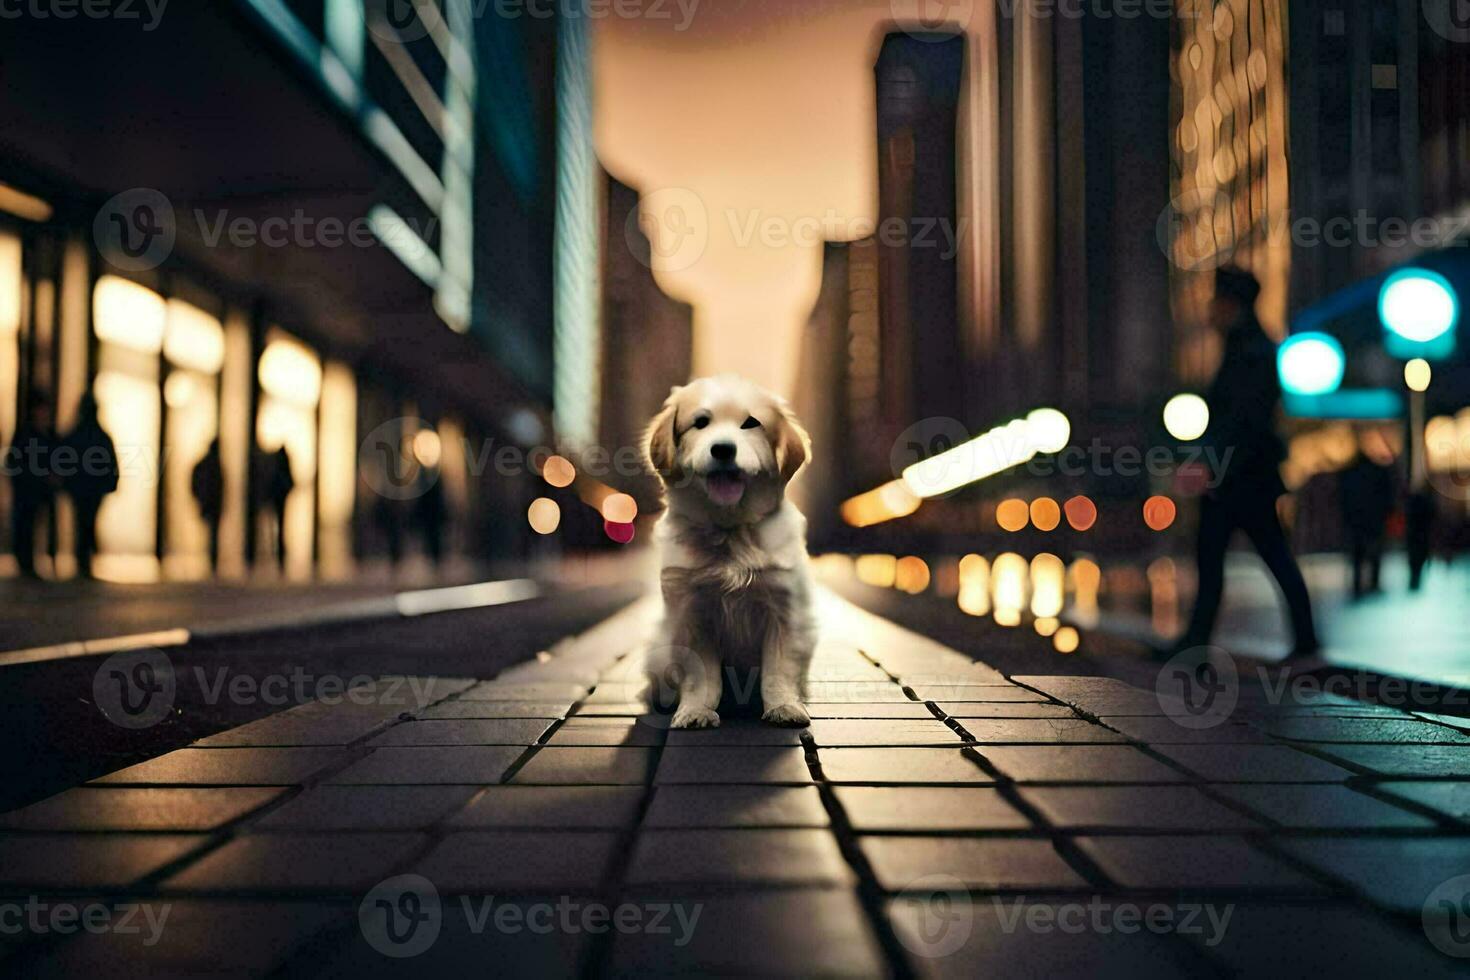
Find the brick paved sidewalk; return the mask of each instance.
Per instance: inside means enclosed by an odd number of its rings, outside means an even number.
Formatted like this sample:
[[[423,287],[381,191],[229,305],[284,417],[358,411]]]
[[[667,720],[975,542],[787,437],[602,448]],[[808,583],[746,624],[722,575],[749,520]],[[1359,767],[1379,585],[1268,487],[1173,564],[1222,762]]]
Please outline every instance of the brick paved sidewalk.
[[[766,975],[1133,976],[1453,974],[1461,963],[1436,950],[1470,953],[1460,918],[1470,874],[1470,734],[1404,713],[1324,695],[1273,703],[1265,692],[1242,688],[1235,713],[1200,728],[1170,699],[1110,679],[1063,676],[1011,677],[829,597],[810,689],[811,729],[797,732],[730,717],[717,731],[672,731],[646,707],[637,646],[655,611],[646,601],[488,682],[449,678],[382,679],[338,703],[295,707],[0,816],[0,965],[31,975],[435,975],[450,970],[613,976],[698,972]]]

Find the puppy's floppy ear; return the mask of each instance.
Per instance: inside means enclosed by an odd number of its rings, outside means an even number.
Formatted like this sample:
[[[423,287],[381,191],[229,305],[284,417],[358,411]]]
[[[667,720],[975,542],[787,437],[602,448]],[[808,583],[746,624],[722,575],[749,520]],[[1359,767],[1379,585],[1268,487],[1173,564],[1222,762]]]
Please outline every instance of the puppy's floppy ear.
[[[808,433],[797,420],[787,404],[777,402],[778,415],[775,453],[777,462],[783,481],[789,482],[809,459],[811,451],[811,441]]]
[[[662,408],[649,424],[644,440],[646,459],[653,471],[662,477],[672,477],[676,462],[676,438],[675,431],[677,411],[677,399],[681,389],[677,386],[672,389]]]

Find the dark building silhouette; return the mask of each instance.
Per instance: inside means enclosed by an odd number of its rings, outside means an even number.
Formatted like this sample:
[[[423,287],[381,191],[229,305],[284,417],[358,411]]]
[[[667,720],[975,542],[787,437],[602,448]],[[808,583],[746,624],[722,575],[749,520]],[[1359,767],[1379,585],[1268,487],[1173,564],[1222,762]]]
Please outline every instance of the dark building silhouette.
[[[875,66],[877,101],[878,200],[879,332],[881,403],[885,417],[901,426],[916,418],[958,414],[966,404],[964,362],[961,356],[958,308],[956,170],[956,116],[965,57],[965,41],[960,36],[940,40],[893,33],[885,39]]]
[[[615,470],[603,480],[652,501],[656,486],[651,478],[632,477],[621,472],[618,455],[627,461],[630,449],[638,451],[641,460],[641,438],[650,418],[656,414],[671,386],[689,381],[692,365],[692,307],[665,295],[652,276],[649,242],[637,224],[638,191],[605,174],[602,262],[601,349],[599,424],[601,448],[611,456]]]

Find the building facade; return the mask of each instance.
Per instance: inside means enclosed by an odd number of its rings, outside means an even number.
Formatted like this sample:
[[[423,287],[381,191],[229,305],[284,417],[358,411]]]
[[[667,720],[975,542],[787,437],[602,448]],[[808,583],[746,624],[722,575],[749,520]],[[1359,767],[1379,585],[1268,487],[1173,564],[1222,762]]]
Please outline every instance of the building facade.
[[[8,87],[0,117],[0,443],[8,444],[39,398],[64,434],[90,394],[119,453],[119,480],[98,515],[97,575],[127,581],[201,577],[210,571],[211,525],[218,524],[218,570],[232,576],[280,563],[290,578],[346,575],[364,562],[415,554],[483,558],[525,551],[527,528],[482,517],[537,478],[523,460],[498,473],[492,450],[550,440],[551,159],[555,152],[551,108],[530,98],[554,72],[555,25],[476,21],[469,0],[392,6],[339,0],[242,0],[169,9],[150,29],[115,21],[25,19],[9,24],[0,40]],[[75,575],[76,520],[68,493],[60,492],[43,517],[37,552],[43,574]],[[0,566],[14,570],[11,480],[0,493]],[[221,516],[209,521],[199,500],[217,469]]]

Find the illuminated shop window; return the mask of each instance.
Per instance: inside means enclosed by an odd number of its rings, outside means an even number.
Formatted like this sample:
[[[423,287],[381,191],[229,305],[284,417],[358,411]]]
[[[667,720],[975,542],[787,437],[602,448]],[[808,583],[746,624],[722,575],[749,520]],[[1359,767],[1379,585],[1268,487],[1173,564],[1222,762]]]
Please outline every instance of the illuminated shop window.
[[[165,574],[170,578],[196,579],[208,576],[209,530],[192,489],[192,474],[219,433],[218,386],[225,350],[224,329],[217,318],[183,301],[172,299],[168,303],[162,351],[168,364],[163,390],[166,417],[165,436],[167,451],[164,457],[165,501]]]
[[[157,546],[157,500],[162,416],[158,355],[163,346],[168,309],[164,298],[142,285],[114,276],[104,276],[98,281],[93,294],[94,331],[99,339],[96,376],[93,385],[101,424],[113,440],[118,454],[120,474],[117,489],[104,500],[97,522],[98,555],[93,569],[99,577],[120,581],[152,581],[158,577]]]
[[[261,508],[255,529],[258,555],[262,562],[275,551],[274,520],[279,516],[285,523],[286,570],[289,577],[305,578],[311,575],[314,525],[313,486],[316,478],[318,445],[316,411],[322,388],[322,369],[317,355],[302,342],[277,328],[270,331],[256,371],[262,392],[257,418],[256,440],[267,459],[261,474]],[[269,456],[285,448],[294,485],[285,503],[284,516],[276,515],[268,492]]]

